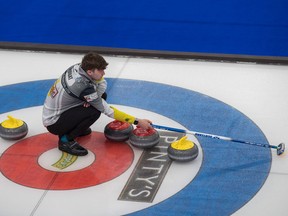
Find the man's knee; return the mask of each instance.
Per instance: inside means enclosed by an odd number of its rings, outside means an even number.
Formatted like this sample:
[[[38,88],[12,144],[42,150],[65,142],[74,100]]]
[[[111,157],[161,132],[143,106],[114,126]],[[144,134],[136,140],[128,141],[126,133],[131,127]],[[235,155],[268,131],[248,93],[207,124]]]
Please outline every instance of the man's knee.
[[[101,114],[101,112],[93,107],[91,107],[91,111],[90,116],[92,119],[96,121],[100,116]]]

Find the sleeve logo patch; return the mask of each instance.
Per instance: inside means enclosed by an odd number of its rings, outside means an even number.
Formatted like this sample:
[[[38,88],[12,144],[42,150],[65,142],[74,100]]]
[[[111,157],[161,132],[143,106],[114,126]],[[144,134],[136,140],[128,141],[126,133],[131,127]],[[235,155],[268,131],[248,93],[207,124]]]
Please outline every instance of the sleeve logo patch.
[[[88,102],[90,102],[98,98],[98,97],[97,93],[95,93],[88,95],[84,96],[85,100]]]

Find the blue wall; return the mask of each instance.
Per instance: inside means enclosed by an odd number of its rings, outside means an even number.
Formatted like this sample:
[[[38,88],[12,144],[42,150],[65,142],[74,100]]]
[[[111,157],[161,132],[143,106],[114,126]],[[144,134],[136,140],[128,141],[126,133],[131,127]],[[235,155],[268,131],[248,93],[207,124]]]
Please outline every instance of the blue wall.
[[[76,0],[45,0],[41,1],[31,0],[14,0],[6,1],[0,0],[0,41],[77,45],[150,50],[192,52],[224,54],[233,54],[288,57],[288,0],[179,0],[175,1],[169,0],[141,0],[137,1],[127,0],[89,0],[84,1]]]

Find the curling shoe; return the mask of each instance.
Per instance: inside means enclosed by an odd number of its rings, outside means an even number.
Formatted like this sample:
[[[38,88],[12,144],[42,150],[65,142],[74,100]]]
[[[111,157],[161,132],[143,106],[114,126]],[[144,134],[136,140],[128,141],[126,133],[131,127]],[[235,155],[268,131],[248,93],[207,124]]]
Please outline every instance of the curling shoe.
[[[88,153],[87,149],[83,148],[79,143],[74,140],[66,142],[59,140],[58,145],[58,149],[69,154],[77,156],[84,156],[88,154]]]

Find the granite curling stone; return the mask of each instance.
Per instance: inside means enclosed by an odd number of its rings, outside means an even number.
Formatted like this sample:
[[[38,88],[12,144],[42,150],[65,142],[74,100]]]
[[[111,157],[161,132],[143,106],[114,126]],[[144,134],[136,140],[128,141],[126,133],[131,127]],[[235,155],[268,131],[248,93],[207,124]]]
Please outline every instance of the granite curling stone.
[[[151,148],[155,146],[159,143],[160,139],[160,137],[158,131],[153,128],[152,129],[148,129],[146,130],[139,127],[135,127],[137,128],[133,130],[129,138],[129,142],[131,145],[136,147],[145,149],[146,148]]]
[[[17,140],[23,138],[27,135],[28,131],[28,127],[26,123],[23,121],[19,119],[17,119],[9,115],[8,114],[8,119],[4,121],[0,124],[0,137],[7,140]]]
[[[130,134],[134,128],[131,124],[127,122],[123,122],[116,120],[114,120],[106,125],[104,130],[104,134],[107,139],[109,140],[116,141],[120,142],[125,141],[129,139]]]
[[[185,136],[180,139],[170,144],[167,151],[168,152],[168,156],[171,160],[185,162],[191,161],[197,158],[199,151],[199,150],[196,144],[193,142],[187,139],[187,136]]]

